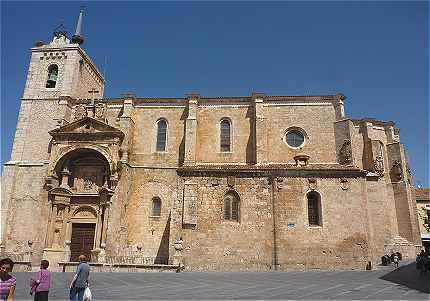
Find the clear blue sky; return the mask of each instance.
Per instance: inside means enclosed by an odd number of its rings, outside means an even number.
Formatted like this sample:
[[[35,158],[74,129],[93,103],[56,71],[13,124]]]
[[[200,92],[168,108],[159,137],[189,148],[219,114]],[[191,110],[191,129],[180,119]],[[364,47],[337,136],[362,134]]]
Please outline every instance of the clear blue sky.
[[[74,32],[80,5],[87,6],[82,31],[87,40],[82,46],[102,71],[107,56],[105,97],[118,97],[122,93],[131,91],[142,97],[181,97],[187,92],[196,91],[205,96],[226,96],[249,95],[253,90],[274,95],[331,94],[342,92],[347,96],[346,107],[347,116],[355,118],[368,117],[386,121],[392,119],[401,130],[401,140],[409,151],[415,181],[429,187],[429,57],[429,6],[426,2],[189,2],[1,2],[1,162],[8,161],[30,57],[29,49],[36,40],[49,41],[56,26],[63,21],[70,33]]]

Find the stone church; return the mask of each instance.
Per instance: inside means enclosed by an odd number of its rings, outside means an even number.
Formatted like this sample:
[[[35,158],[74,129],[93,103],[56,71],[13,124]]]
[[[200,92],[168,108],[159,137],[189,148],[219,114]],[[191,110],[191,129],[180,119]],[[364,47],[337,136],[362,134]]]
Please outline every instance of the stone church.
[[[40,42],[33,48],[10,160],[3,166],[1,254],[15,256],[17,261],[37,267],[42,258],[49,259],[53,271],[72,265],[80,254],[86,254],[100,270],[116,267],[134,268],[179,266],[187,270],[252,270],[256,271],[298,269],[364,268],[379,263],[381,255],[399,250],[405,257],[412,257],[421,246],[411,174],[406,151],[400,140],[399,131],[391,121],[348,118],[344,111],[345,96],[341,94],[312,96],[273,96],[259,93],[238,97],[206,97],[195,93],[176,98],[144,98],[129,94],[113,99],[103,97],[105,80],[82,46],[79,20],[76,34],[70,39],[61,30],[54,33],[53,40],[47,44]]]

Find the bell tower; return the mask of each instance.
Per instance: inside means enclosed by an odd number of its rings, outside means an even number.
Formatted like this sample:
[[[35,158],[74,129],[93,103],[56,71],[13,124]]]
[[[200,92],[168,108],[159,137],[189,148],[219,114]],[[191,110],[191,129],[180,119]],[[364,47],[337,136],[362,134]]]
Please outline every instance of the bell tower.
[[[1,237],[0,247],[10,251],[25,245],[30,242],[38,257],[44,245],[44,233],[47,229],[43,225],[48,217],[46,192],[43,188],[52,148],[52,139],[49,132],[71,121],[71,108],[78,99],[103,99],[104,85],[104,79],[96,66],[82,48],[84,39],[81,33],[84,13],[81,9],[75,33],[70,40],[65,29],[62,25],[55,29],[52,39],[49,43],[37,42],[31,50],[31,57],[25,86],[20,108],[10,160],[4,164],[2,176],[5,188],[2,192]],[[10,227],[19,223],[20,227]]]
[[[47,44],[39,41],[31,50],[31,58],[25,87],[22,99],[19,117],[11,157],[11,161],[32,160],[47,160],[47,150],[50,139],[48,132],[64,121],[69,122],[70,109],[66,102],[60,99],[103,99],[104,85],[104,79],[94,63],[81,47],[85,39],[81,35],[83,16],[83,10],[81,10],[79,16],[75,33],[70,42],[63,24],[56,28],[51,42]]]
[[[54,32],[52,41],[48,44],[41,42],[37,42],[35,46],[31,50],[31,59],[23,99],[48,99],[57,98],[61,96],[69,96],[73,98],[103,98],[104,82],[103,77],[95,65],[90,58],[81,47],[85,39],[81,35],[83,16],[83,11],[81,9],[77,24],[76,31],[71,40],[67,37],[67,33],[61,24]],[[98,91],[96,96],[88,92],[94,90]]]

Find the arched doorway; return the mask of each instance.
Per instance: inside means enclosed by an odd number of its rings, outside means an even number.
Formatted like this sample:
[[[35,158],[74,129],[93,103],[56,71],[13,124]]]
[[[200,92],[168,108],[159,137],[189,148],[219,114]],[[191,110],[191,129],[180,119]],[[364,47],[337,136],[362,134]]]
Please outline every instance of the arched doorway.
[[[83,148],[72,151],[63,156],[57,163],[54,169],[54,176],[57,180],[58,186],[49,191],[52,208],[51,212],[49,230],[47,234],[47,248],[60,250],[64,247],[66,261],[77,261],[79,255],[85,255],[90,261],[97,261],[98,254],[105,248],[106,235],[109,212],[110,196],[114,193],[111,189],[110,165],[106,158],[96,150]]]

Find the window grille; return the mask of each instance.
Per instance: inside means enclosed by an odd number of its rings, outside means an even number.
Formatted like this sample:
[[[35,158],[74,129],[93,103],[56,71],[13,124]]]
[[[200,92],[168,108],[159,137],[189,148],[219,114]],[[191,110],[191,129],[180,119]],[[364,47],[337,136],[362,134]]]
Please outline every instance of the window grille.
[[[153,198],[152,203],[152,216],[161,216],[161,201],[160,199],[156,197],[157,198]]]
[[[230,122],[227,120],[222,120],[220,124],[220,146],[221,152],[230,152],[231,150],[231,134],[230,136],[231,127]]]
[[[224,198],[224,219],[226,220],[239,221],[240,206],[240,202],[239,197],[234,191],[227,193]]]
[[[159,120],[157,124],[157,134],[156,151],[158,152],[162,152],[166,151],[167,133],[167,122],[164,120]]]
[[[304,135],[298,131],[292,131],[288,133],[287,133],[286,137],[287,143],[289,146],[294,147],[300,147],[304,142]]]
[[[314,192],[310,192],[307,196],[308,202],[308,215],[309,225],[312,226],[320,226],[321,224],[321,210],[320,197],[318,193]]]

